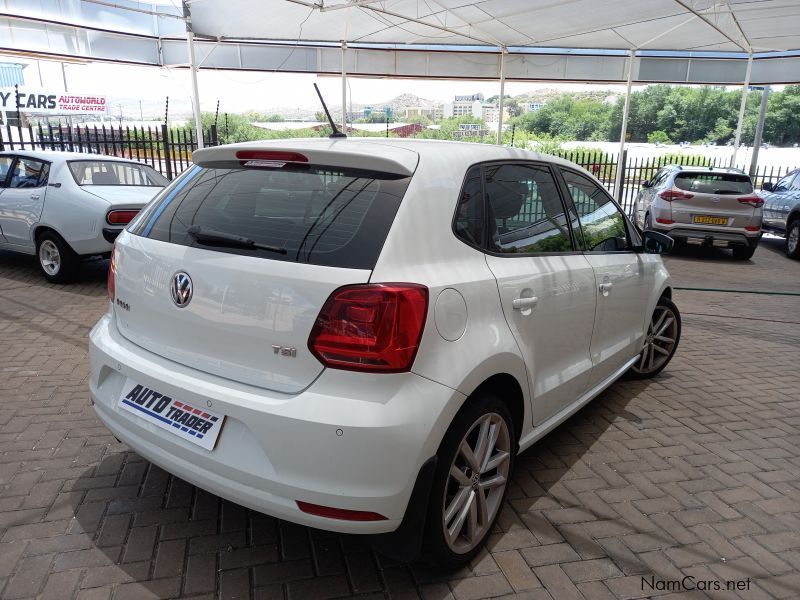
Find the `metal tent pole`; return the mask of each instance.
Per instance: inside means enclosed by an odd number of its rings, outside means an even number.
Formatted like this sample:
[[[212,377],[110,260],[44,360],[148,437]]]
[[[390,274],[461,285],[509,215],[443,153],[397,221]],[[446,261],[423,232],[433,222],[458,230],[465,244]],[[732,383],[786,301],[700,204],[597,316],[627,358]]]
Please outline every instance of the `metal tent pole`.
[[[195,54],[195,50],[193,42],[194,38],[194,34],[192,30],[191,16],[189,6],[186,0],[183,0],[183,10],[186,23],[187,35],[187,44],[192,90],[192,101],[198,149],[204,148],[202,125],[199,100],[199,91],[197,75],[197,64]]]
[[[636,49],[631,49],[629,57],[627,83],[620,137],[619,155],[618,156],[614,192],[618,200],[622,200],[622,185],[624,165],[623,164],[623,157],[624,153],[630,104],[630,100],[634,68],[634,62],[636,55]]]
[[[347,44],[344,39],[341,43],[342,61],[341,77],[342,81],[342,132],[346,134],[347,132],[347,114],[346,110],[347,102],[347,84],[346,61],[346,54]]]
[[[746,72],[741,101],[737,125],[733,150],[730,161],[730,166],[734,167],[740,143],[746,106],[746,102],[750,83],[753,59],[752,51],[748,57]]]
[[[505,58],[507,51],[507,47],[502,47],[500,57],[500,94],[498,108],[499,106],[498,127],[496,142],[497,146],[502,144],[502,132],[503,120],[504,100],[505,74]]]

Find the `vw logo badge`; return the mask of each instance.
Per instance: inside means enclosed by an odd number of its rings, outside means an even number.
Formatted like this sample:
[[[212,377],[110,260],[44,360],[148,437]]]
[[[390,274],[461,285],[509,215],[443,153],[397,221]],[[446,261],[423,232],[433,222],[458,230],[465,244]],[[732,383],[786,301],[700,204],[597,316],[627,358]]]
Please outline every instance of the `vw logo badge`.
[[[182,308],[188,305],[192,299],[193,289],[193,285],[190,276],[186,273],[181,271],[174,274],[172,280],[170,288],[172,300],[177,307]]]

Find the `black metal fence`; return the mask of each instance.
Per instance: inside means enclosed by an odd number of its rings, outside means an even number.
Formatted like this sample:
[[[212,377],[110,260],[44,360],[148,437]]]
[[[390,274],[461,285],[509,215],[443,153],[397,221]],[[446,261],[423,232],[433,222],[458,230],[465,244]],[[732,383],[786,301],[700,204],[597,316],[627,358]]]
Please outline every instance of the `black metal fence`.
[[[158,127],[114,126],[11,126],[0,127],[0,150],[53,150],[83,152],[128,158],[147,163],[171,180],[191,164],[191,152],[198,147],[194,127],[171,128],[163,124]],[[615,154],[591,151],[560,151],[557,155],[581,166],[599,178],[614,194],[626,210],[630,210],[637,193],[643,183],[651,178],[663,166],[676,163],[715,167],[728,166],[725,157],[715,157],[666,155],[658,157],[629,157],[625,151],[620,162]],[[765,182],[775,182],[795,167],[759,165],[753,181],[758,188]],[[216,125],[203,132],[204,146],[219,145]],[[621,190],[614,190],[617,168],[623,169]],[[736,165],[743,170],[747,170],[747,165]]]
[[[128,158],[150,165],[169,179],[178,175],[191,164],[191,154],[198,146],[194,128],[169,128],[165,125],[156,127],[72,126],[61,125],[54,127],[50,124],[44,128],[41,124],[37,126],[7,126],[0,128],[0,150],[43,150],[80,152]],[[203,142],[205,146],[218,145],[217,127],[212,125],[209,130],[203,132]]]

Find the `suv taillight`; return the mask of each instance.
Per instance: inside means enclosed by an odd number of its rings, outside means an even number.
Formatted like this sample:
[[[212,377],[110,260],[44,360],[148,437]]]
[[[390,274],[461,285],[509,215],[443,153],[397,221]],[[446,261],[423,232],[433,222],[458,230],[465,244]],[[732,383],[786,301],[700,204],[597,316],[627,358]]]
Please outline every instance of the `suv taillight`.
[[[658,193],[659,197],[667,201],[672,201],[678,199],[691,199],[695,195],[676,189],[669,189]]]
[[[385,373],[409,371],[412,366],[423,331],[427,312],[428,289],[423,285],[400,283],[375,284],[346,286],[333,292],[321,310],[309,337],[308,348],[325,366],[342,369]]]
[[[116,249],[114,245],[111,254],[111,262],[108,270],[107,277],[107,289],[109,300],[113,303],[115,299],[115,285],[116,263]]]
[[[743,196],[738,198],[738,202],[744,204],[748,204],[756,208],[763,206],[764,200],[756,195],[751,195],[747,196]]]

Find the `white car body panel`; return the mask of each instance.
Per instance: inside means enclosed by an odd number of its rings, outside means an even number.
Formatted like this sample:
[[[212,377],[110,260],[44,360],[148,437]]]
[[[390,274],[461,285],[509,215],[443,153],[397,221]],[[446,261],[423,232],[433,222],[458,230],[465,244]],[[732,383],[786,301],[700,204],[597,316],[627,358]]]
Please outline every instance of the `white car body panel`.
[[[51,151],[6,151],[3,155],[25,157],[44,161],[50,164],[47,186],[32,188],[0,188],[0,229],[4,233],[0,240],[0,248],[31,254],[36,253],[36,233],[41,228],[51,229],[58,233],[77,254],[82,256],[109,253],[113,244],[103,237],[103,228],[120,231],[123,227],[109,225],[106,221],[106,214],[113,208],[140,209],[164,188],[158,187],[134,186],[78,185],[71,173],[67,162],[75,160],[109,160],[131,164],[141,164],[131,160],[94,154]]]
[[[466,171],[473,164],[493,160],[529,160],[574,167],[569,162],[520,150],[475,144],[397,140],[346,139],[261,142],[197,151],[194,158],[202,163],[233,157],[241,148],[301,152],[317,164],[382,169],[413,176],[372,271],[319,266],[219,253],[122,233],[117,242],[116,296],[128,309],[113,305],[91,332],[91,392],[98,415],[116,436],[148,459],[192,483],[241,504],[298,523],[346,533],[394,532],[402,519],[421,466],[436,453],[448,427],[469,396],[488,379],[498,376],[514,378],[523,398],[519,445],[523,450],[611,384],[634,362],[656,302],[669,288],[669,276],[658,256],[639,253],[568,253],[564,256],[491,257],[459,240],[452,231],[454,211]],[[338,286],[365,282],[376,283],[406,282],[425,285],[430,293],[424,331],[410,373],[370,374],[323,367],[306,349],[309,330],[326,297]],[[229,416],[212,453],[116,407],[122,386],[127,377],[164,393]],[[294,501],[381,513],[386,521],[362,522],[328,519],[301,512]],[[169,297],[169,280],[178,269],[190,272],[196,283],[194,308],[176,308]],[[528,312],[513,309],[510,303],[528,289],[540,299]],[[271,344],[294,346],[298,358],[273,357]],[[603,283],[614,284],[606,297],[598,289]]]

